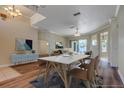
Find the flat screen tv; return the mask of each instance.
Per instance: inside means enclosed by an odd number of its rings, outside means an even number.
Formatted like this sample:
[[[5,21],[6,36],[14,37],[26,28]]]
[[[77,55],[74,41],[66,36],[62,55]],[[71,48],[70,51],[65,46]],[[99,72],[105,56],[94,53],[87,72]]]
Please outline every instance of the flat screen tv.
[[[33,41],[28,39],[16,39],[16,50],[32,50],[32,47]]]

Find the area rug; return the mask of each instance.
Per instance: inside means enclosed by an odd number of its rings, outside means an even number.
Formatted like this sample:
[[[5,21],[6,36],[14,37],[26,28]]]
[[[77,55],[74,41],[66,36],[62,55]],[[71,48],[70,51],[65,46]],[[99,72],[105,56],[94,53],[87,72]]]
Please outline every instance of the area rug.
[[[62,80],[58,74],[57,73],[53,73],[55,74],[50,75],[48,80],[48,84],[47,86],[44,82],[44,77],[42,76],[32,81],[31,82],[32,85],[37,88],[64,88],[64,84]],[[72,81],[70,85],[70,88],[86,88],[86,85],[85,87],[84,81],[75,79],[76,78],[72,78]],[[102,88],[102,84],[96,86],[100,88],[101,86]]]

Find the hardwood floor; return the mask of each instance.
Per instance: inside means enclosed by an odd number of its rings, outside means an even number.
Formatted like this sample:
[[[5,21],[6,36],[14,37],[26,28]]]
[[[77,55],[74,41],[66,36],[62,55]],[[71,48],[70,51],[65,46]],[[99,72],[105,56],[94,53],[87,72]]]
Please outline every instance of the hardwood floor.
[[[38,72],[39,74],[39,69],[38,64],[39,66],[38,62],[34,62],[36,63],[33,63],[22,65],[10,67],[17,71],[21,74],[21,76],[11,79],[3,81],[4,82],[0,82],[0,88],[33,88],[32,84],[29,82],[37,78]],[[45,67],[43,63],[42,70],[41,72],[44,72],[45,70],[45,68],[43,67]]]
[[[6,67],[4,68],[0,68],[0,82],[10,79],[20,76],[20,73],[19,73],[15,70],[10,67]]]
[[[0,88],[33,88],[33,85],[29,82],[31,81],[37,78],[37,77],[39,70],[38,62],[35,62],[33,63],[22,65],[10,67],[15,70],[21,74],[22,75],[11,79],[10,79],[0,82]],[[103,78],[103,87],[115,88],[120,87],[118,88],[124,87],[124,86],[118,74],[117,69],[118,68],[111,68],[109,64],[105,61],[101,61],[100,63],[99,72],[100,74]],[[41,69],[42,68],[41,72],[44,73],[45,69],[45,65],[43,63],[42,65]]]
[[[118,68],[112,67],[110,67],[110,65],[107,61],[101,60],[99,68],[100,77],[101,75],[103,78],[103,87],[106,88],[123,88],[124,86],[122,82],[118,73]]]

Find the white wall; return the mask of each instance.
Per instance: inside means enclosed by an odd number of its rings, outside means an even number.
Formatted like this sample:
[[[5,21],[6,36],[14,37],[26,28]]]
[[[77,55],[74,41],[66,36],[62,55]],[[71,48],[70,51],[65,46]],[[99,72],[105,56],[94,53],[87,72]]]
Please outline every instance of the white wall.
[[[116,67],[118,67],[118,31],[117,26],[118,22],[117,24],[117,18],[115,17],[113,17],[111,22],[110,29],[110,35],[109,33],[110,37],[110,49],[109,56],[109,60],[111,64],[111,66]]]
[[[15,18],[10,20],[4,21],[0,20],[0,65],[11,64],[10,55],[13,53],[18,53],[22,52],[20,53],[30,52],[31,54],[31,51],[16,51],[15,48],[16,50],[15,42],[16,38],[30,39],[33,40],[33,49],[37,51],[35,52],[38,52],[38,32],[37,30],[32,28],[30,25],[29,20],[26,19],[22,17],[18,17],[17,19]]]
[[[119,38],[118,42],[119,40],[118,45],[119,45],[118,48],[119,46],[118,50],[119,48],[118,55],[118,63],[119,69],[124,79],[124,6],[121,6],[119,12],[118,17],[119,29],[118,27],[119,34]]]
[[[67,46],[67,41],[65,37],[58,35],[45,31],[39,31],[38,36],[39,42],[40,40],[45,41],[49,43],[49,46],[51,50],[50,51],[54,50],[55,48],[55,43],[58,42],[62,42],[62,43],[65,49]],[[47,47],[46,46],[46,48],[47,48]]]

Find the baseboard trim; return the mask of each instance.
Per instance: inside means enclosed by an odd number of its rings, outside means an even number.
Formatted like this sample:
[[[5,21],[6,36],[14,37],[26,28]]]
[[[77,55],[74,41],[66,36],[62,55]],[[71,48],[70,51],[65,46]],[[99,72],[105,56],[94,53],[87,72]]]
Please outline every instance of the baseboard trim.
[[[15,64],[8,64],[0,65],[0,69],[2,67],[10,67],[11,66],[24,64],[36,62],[39,60],[35,60],[33,61],[27,62],[27,63]]]
[[[16,65],[27,64],[28,63],[37,62],[39,60],[33,60],[35,61],[31,61],[26,63],[14,64],[8,64],[0,65],[0,67],[8,67]]]
[[[124,85],[124,78],[119,69],[118,68],[118,73]]]
[[[119,65],[115,64],[110,63],[110,66],[113,67],[119,67],[117,66]]]
[[[7,67],[15,65],[13,64],[6,64],[4,65],[0,65],[0,69],[2,67]]]

